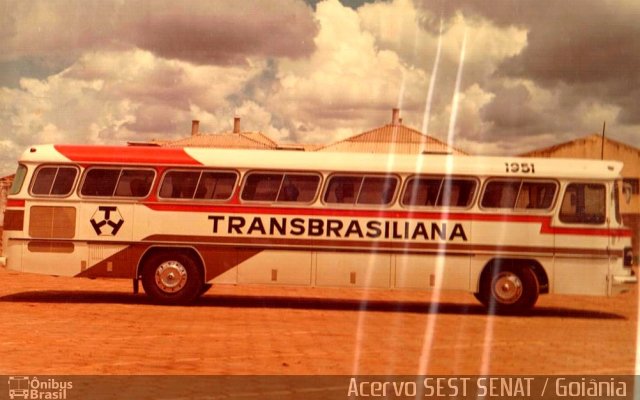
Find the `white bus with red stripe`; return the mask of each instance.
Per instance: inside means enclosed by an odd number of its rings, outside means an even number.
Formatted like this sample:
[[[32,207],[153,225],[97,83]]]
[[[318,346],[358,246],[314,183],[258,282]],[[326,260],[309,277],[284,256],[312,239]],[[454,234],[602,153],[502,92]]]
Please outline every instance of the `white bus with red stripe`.
[[[3,250],[8,269],[54,275],[133,279],[135,292],[141,280],[146,293],[159,303],[190,303],[214,284],[262,284],[469,291],[493,311],[519,311],[531,308],[541,293],[612,295],[637,282],[631,268],[631,231],[622,225],[618,205],[618,182],[623,164],[613,161],[574,160],[436,155],[392,155],[187,148],[42,145],[29,148],[21,158],[4,219]]]

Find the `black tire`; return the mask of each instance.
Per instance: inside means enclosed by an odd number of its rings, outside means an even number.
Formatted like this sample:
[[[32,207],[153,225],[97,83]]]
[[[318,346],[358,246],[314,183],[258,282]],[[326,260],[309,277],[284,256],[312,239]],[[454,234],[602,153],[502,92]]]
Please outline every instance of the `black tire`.
[[[186,253],[178,252],[168,251],[156,253],[150,256],[143,266],[142,275],[142,284],[145,292],[155,303],[170,305],[181,305],[193,302],[201,293],[203,285],[203,278],[198,267],[198,262]]]
[[[491,314],[520,314],[528,312],[535,304],[538,298],[539,292],[539,283],[535,274],[531,268],[524,266],[503,265],[501,266],[494,266],[484,273],[480,285],[480,292],[473,295],[486,307]]]

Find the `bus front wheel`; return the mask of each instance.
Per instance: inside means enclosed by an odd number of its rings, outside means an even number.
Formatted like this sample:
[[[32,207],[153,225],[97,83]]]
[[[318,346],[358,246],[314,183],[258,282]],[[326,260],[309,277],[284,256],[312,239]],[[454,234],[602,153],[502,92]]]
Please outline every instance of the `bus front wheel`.
[[[176,305],[185,304],[192,302],[200,295],[204,283],[196,261],[188,255],[180,252],[161,252],[153,255],[145,262],[142,273],[142,284],[145,292],[155,303]]]
[[[529,310],[533,307],[537,300],[539,292],[539,284],[535,274],[532,269],[528,267],[510,266],[494,266],[484,274],[480,284],[480,292],[474,295],[488,308],[490,313],[511,314],[516,314],[525,312]]]

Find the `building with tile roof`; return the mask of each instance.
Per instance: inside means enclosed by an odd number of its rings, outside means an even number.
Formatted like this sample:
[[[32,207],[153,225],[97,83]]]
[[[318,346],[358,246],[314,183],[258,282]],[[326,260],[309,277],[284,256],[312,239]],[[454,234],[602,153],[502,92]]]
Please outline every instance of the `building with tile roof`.
[[[213,134],[207,134],[199,132],[199,121],[192,121],[192,128],[191,135],[188,137],[172,141],[156,142],[160,145],[166,147],[205,147],[247,149],[275,149],[279,146],[277,143],[261,132],[243,132],[240,128],[240,117],[234,118],[234,128],[232,132],[228,132]]]
[[[393,109],[391,122],[385,125],[319,148],[315,151],[340,152],[396,153],[411,154],[431,153],[442,154],[467,155],[467,153],[446,144],[433,137],[425,135],[418,131],[403,124],[398,109]]]
[[[4,211],[6,207],[7,197],[14,179],[15,174],[11,175],[0,178],[0,227],[4,226],[3,225],[4,217]],[[0,246],[1,249],[1,243]],[[0,233],[1,235],[1,230]]]
[[[192,121],[192,131],[189,137],[171,141],[155,141],[156,145],[171,147],[205,147],[259,149],[280,149],[306,151],[341,152],[394,153],[414,154],[427,153],[465,155],[466,153],[430,136],[425,135],[418,131],[403,124],[398,109],[393,109],[391,123],[333,143],[324,145],[316,144],[280,144],[274,141],[262,132],[254,132],[240,131],[240,117],[234,117],[234,128],[232,132],[212,134],[200,133],[199,128],[199,121]]]

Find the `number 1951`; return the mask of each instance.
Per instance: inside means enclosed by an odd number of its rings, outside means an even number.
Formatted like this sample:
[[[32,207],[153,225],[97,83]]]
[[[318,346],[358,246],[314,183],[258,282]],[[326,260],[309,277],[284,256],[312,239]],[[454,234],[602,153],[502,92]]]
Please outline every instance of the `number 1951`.
[[[534,163],[529,163],[523,162],[521,163],[513,162],[511,163],[505,163],[505,172],[510,173],[519,173],[517,172],[526,173],[535,173],[535,167]]]

